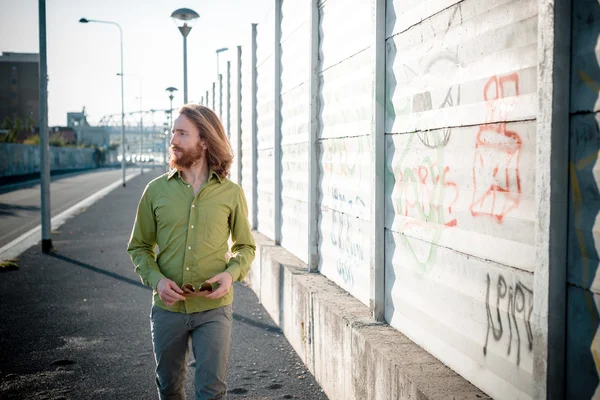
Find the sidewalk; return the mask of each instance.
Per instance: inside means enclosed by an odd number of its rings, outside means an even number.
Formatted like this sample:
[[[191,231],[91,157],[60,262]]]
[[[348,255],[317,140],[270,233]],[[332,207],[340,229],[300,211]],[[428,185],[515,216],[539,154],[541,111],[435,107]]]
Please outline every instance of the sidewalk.
[[[19,270],[0,273],[0,399],[157,399],[154,381],[154,361],[150,336],[149,314],[151,303],[151,290],[141,284],[125,251],[138,201],[147,182],[158,175],[158,171],[133,178],[125,188],[119,187],[66,223],[51,237],[57,254],[42,255],[38,247],[31,248],[19,257]],[[320,388],[250,289],[237,283],[235,289],[233,340],[228,382],[230,399],[326,399]],[[187,390],[188,400],[193,397],[189,370]]]

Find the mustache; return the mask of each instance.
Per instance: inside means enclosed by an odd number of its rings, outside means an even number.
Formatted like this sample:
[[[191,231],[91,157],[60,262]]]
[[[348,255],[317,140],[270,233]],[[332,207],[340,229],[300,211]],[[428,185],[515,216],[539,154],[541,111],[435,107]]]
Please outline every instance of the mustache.
[[[170,148],[172,150],[182,151],[183,150],[179,147],[171,145]]]

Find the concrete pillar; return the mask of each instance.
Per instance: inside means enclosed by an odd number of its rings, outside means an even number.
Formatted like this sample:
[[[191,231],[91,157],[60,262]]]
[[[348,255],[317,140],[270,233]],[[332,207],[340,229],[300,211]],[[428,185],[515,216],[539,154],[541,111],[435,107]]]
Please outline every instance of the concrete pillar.
[[[534,273],[533,336],[533,373],[534,399],[564,399],[565,382],[566,270],[567,266],[568,220],[569,113],[571,21],[571,0],[551,2],[538,0],[538,65],[537,69],[538,107],[536,144],[537,148],[536,167],[536,199],[537,207],[536,230],[536,265]]]
[[[282,0],[274,0],[274,58],[274,136],[274,167],[273,171],[274,177],[274,240],[277,246],[281,244],[282,206],[282,173],[281,120],[281,36]]]
[[[385,158],[385,117],[386,65],[386,0],[375,0],[373,4],[374,10],[374,42],[372,46],[375,61],[373,74],[374,80],[372,100],[373,104],[373,116],[372,129],[374,177],[371,190],[372,195],[371,210],[371,228],[372,232],[371,239],[370,276],[370,311],[373,318],[378,321],[384,321],[385,295],[384,287],[385,271],[385,201],[384,194]]]
[[[318,6],[319,0],[311,0],[309,20],[310,28],[310,50],[309,101],[310,109],[309,113],[308,130],[309,135],[308,148],[309,181],[308,206],[308,268],[310,272],[317,272],[319,265],[319,251],[318,247],[319,239],[318,219],[320,214],[319,199],[319,157],[318,136],[320,127],[319,108],[320,97],[319,76],[320,72],[319,49],[319,11]]]
[[[241,72],[242,64],[242,47],[237,45],[237,52],[236,61],[237,65],[236,72],[237,75],[236,80],[236,86],[235,93],[237,101],[236,102],[237,108],[236,112],[237,124],[237,134],[236,138],[237,142],[237,155],[236,153],[238,167],[237,170],[238,175],[237,178],[237,183],[241,185],[242,179],[242,107],[242,70]]]
[[[257,204],[258,200],[257,181],[258,183],[257,170],[257,133],[258,129],[257,124],[257,24],[253,22],[252,27],[251,54],[251,110],[252,132],[251,140],[252,146],[252,182],[253,214],[251,218],[252,226],[253,229],[257,229],[258,225],[258,209]]]

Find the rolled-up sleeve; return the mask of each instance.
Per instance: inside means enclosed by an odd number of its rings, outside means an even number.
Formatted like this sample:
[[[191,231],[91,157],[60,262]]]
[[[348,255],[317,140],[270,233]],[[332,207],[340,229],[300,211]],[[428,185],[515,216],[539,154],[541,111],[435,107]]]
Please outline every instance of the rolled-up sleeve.
[[[150,286],[155,289],[159,281],[164,277],[156,261],[156,254],[154,250],[156,243],[156,222],[153,210],[151,197],[149,191],[149,187],[146,187],[138,205],[135,221],[127,249],[135,268],[135,272],[139,275],[143,284]]]
[[[250,266],[255,257],[255,253],[256,247],[248,219],[248,209],[244,193],[242,189],[238,187],[238,196],[233,206],[229,221],[233,245],[231,249],[232,255],[227,264],[226,272],[230,273],[234,281],[242,281],[249,272]]]

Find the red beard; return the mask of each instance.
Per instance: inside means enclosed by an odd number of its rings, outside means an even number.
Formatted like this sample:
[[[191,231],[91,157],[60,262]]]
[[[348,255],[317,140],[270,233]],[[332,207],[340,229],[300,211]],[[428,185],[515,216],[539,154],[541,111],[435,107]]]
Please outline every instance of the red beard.
[[[199,142],[195,149],[189,150],[185,150],[179,147],[171,145],[169,149],[170,157],[169,163],[170,167],[180,170],[189,168],[203,158],[203,150]],[[179,155],[174,154],[174,150],[178,150]]]

